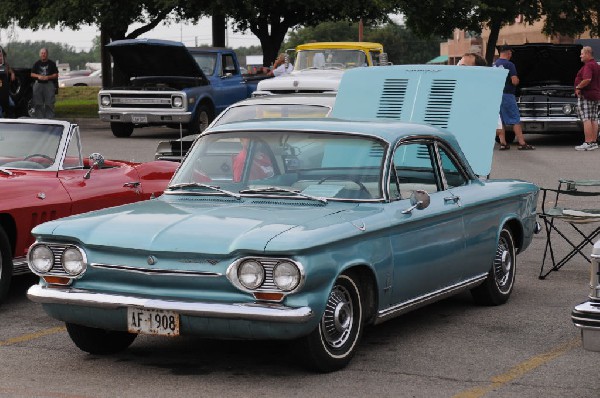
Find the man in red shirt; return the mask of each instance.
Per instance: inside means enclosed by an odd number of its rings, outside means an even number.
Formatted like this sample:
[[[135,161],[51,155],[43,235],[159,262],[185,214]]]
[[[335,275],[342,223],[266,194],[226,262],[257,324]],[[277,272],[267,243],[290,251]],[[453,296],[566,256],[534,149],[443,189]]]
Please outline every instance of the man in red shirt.
[[[578,98],[578,112],[584,127],[585,143],[574,148],[579,151],[586,151],[598,149],[597,138],[598,140],[598,116],[600,100],[600,65],[598,65],[593,56],[592,47],[586,46],[582,48],[580,58],[584,64],[577,74],[575,80],[575,93]]]

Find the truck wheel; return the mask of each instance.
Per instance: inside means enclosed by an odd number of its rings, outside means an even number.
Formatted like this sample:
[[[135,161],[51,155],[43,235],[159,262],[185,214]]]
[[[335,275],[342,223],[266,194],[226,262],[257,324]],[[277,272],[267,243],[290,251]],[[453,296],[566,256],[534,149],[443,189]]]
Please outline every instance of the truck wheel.
[[[204,131],[208,126],[213,119],[211,111],[204,105],[199,105],[196,111],[196,115],[190,123],[187,129],[190,134],[198,134]]]
[[[12,261],[12,255],[10,247],[8,238],[1,226],[0,228],[0,304],[4,299],[8,292],[12,275],[12,270],[13,266]]]
[[[115,137],[124,138],[129,137],[132,135],[134,127],[133,124],[129,123],[110,123],[111,128],[112,132]]]
[[[124,350],[130,346],[138,335],[121,331],[113,331],[79,325],[70,323],[66,323],[67,332],[74,343],[80,349],[91,354],[104,355],[116,353]]]

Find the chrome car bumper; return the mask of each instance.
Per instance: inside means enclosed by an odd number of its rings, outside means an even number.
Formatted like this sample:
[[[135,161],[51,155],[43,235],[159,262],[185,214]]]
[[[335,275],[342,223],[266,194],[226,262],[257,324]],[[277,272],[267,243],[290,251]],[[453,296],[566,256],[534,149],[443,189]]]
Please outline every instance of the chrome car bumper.
[[[99,110],[98,112],[100,120],[108,122],[144,124],[158,124],[181,123],[189,123],[192,118],[192,112],[167,112],[153,111],[150,114],[147,109],[121,111],[116,109],[111,109],[109,110]],[[139,117],[146,117],[146,122],[139,123]]]
[[[578,117],[534,117],[520,116],[520,123],[523,131],[527,133],[569,132],[578,132],[583,131],[582,123]],[[512,131],[512,126],[507,126],[507,131]]]
[[[203,302],[192,302],[157,299],[92,292],[71,288],[60,288],[34,285],[27,292],[28,298],[34,302],[45,304],[62,304],[107,309],[113,309],[131,307],[170,311],[174,311],[182,315],[206,318],[219,318],[254,321],[261,321],[291,323],[304,323],[313,318],[313,313],[310,307],[301,307],[295,308],[284,306],[280,304],[262,303],[236,303],[226,304]]]
[[[584,349],[592,351],[600,351],[600,302],[590,302],[585,302],[575,307],[572,312],[572,320],[576,327],[581,329],[582,340]]]

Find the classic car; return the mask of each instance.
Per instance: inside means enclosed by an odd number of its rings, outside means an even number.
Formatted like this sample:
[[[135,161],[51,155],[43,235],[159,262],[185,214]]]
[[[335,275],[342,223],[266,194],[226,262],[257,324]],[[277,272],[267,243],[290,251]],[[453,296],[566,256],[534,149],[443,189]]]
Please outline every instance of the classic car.
[[[49,220],[111,206],[143,200],[161,194],[174,173],[175,167],[171,162],[136,163],[120,161],[106,160],[99,154],[93,154],[89,159],[82,156],[82,147],[79,126],[67,122],[29,119],[0,120],[0,190],[2,194],[0,201],[0,302],[7,293],[12,276],[29,272],[26,262],[27,249],[35,240],[29,231],[36,225]]]
[[[58,84],[61,88],[65,87],[82,86],[93,86],[102,87],[102,70],[96,70],[88,75],[78,76],[70,76],[66,78],[59,78]]]
[[[527,248],[536,229],[537,186],[520,180],[484,180],[477,176],[489,174],[502,86],[507,72],[491,68],[416,65],[385,68],[358,68],[344,77],[331,118],[258,120],[223,124],[206,130],[197,140],[160,198],[43,223],[33,230],[36,240],[28,252],[29,267],[42,278],[28,290],[28,298],[41,304],[49,315],[64,322],[74,344],[86,353],[107,354],[125,350],[140,333],[166,336],[195,335],[218,338],[297,340],[298,353],[310,368],[326,373],[347,366],[357,348],[366,324],[377,324],[431,302],[469,289],[477,303],[498,305],[506,302],[514,289],[518,253]],[[451,128],[461,132],[457,136],[445,131]],[[458,140],[471,143],[462,150]]]
[[[521,45],[511,45],[513,52],[511,61],[515,64],[520,82],[516,92],[521,120],[521,125],[524,133],[542,134],[571,132],[580,134],[584,131],[577,113],[577,98],[574,92],[574,82],[576,74],[582,65],[580,59],[581,44],[528,43]],[[515,138],[510,125],[507,130],[507,141],[511,142]]]
[[[253,98],[240,101],[228,107],[215,118],[209,127],[213,127],[221,124],[252,119],[290,118],[309,117],[322,117],[330,114],[335,98],[335,94],[317,94],[309,95],[298,94],[294,95],[277,95]],[[192,134],[173,140],[159,142],[155,156],[155,160],[181,161],[199,134]]]
[[[592,257],[590,273],[590,279],[588,300],[576,306],[573,310],[571,316],[573,324],[581,330],[582,341],[584,349],[592,351],[600,352],[600,240],[594,244],[591,257]]]

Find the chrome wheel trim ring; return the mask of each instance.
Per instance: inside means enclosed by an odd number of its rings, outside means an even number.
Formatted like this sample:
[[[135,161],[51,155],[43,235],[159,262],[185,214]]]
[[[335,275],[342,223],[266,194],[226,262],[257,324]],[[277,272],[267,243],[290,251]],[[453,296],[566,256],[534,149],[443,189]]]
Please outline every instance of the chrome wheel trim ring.
[[[204,111],[201,111],[198,117],[199,127],[200,132],[202,132],[207,128],[209,124],[209,120],[208,113]]]
[[[494,261],[494,274],[496,283],[501,292],[505,293],[510,289],[512,282],[511,283],[513,268],[514,267],[513,254],[511,248],[505,237],[501,237],[499,241]]]

